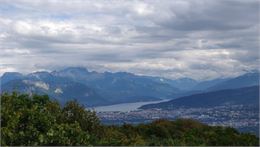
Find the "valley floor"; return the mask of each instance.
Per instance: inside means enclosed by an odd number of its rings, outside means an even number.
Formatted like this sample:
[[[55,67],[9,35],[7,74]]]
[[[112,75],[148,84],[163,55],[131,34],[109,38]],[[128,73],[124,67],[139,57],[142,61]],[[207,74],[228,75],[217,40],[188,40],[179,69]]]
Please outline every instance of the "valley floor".
[[[146,122],[150,122],[157,119],[162,118],[173,120],[180,118],[190,118],[198,120],[209,125],[216,126],[230,126],[236,128],[241,131],[245,132],[249,132],[255,134],[259,137],[259,109],[257,106],[249,105],[224,105],[226,106],[221,106],[206,108],[183,108],[167,110],[157,109],[137,110],[125,112],[119,111],[108,111],[98,112],[97,114],[103,123],[108,124],[116,124],[131,123],[133,124]]]

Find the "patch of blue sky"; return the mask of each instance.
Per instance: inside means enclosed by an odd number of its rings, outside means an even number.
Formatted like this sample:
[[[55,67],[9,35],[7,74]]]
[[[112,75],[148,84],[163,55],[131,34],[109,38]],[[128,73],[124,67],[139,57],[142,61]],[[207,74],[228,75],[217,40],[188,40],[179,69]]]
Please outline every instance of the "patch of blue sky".
[[[18,9],[17,8],[15,5],[7,4],[4,4],[0,5],[0,13],[3,14],[13,13],[17,12]]]

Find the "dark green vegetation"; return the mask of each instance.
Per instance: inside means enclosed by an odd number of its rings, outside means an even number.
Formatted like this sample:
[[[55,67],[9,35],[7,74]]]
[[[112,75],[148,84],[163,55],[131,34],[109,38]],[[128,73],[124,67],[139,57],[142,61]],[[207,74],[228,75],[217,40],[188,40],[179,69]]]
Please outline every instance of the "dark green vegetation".
[[[154,104],[150,104],[142,106],[141,108],[144,109],[156,108],[165,109],[173,109],[181,107],[190,108],[194,108],[203,107],[201,108],[219,106],[227,104],[232,105],[255,105],[259,108],[259,86],[252,86],[250,87],[241,88],[237,89],[233,89],[223,90],[211,92],[196,94],[175,99],[171,100],[171,101]]]
[[[79,105],[76,101],[67,102],[64,106],[60,106],[59,103],[50,100],[48,96],[42,96],[36,95],[30,96],[16,93],[10,94],[1,94],[1,100],[2,104],[1,111],[1,145],[242,145],[255,145],[255,146],[259,145],[258,139],[256,136],[249,134],[242,134],[232,128],[216,127],[208,126],[193,120],[178,120],[174,121],[158,120],[149,124],[140,124],[135,126],[126,124],[121,126],[107,126],[101,125],[95,113],[90,111],[86,111],[83,106]]]

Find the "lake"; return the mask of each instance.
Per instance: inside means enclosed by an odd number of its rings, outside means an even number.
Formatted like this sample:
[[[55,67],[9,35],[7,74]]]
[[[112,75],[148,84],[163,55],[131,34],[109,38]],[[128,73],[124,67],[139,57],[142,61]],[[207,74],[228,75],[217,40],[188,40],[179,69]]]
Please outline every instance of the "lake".
[[[166,99],[162,100],[152,101],[146,102],[142,102],[126,103],[117,104],[105,106],[92,107],[91,109],[93,109],[97,112],[101,112],[116,111],[126,112],[136,110],[143,105],[156,103],[168,101],[170,99]]]

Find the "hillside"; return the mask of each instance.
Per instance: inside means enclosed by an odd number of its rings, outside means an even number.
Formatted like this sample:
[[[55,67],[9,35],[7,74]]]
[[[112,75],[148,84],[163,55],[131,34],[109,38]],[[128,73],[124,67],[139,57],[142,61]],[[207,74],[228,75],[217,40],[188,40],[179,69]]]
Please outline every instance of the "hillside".
[[[243,75],[233,78],[226,80],[226,81],[215,84],[215,85],[208,88],[206,89],[209,91],[213,91],[225,89],[234,89],[239,88],[252,86],[259,85],[259,79],[260,75],[259,72],[250,72],[252,73],[247,73]]]
[[[221,83],[222,83],[230,79],[231,78],[226,78],[220,79],[218,78],[216,79],[203,81],[199,82],[194,86],[190,89],[196,91],[203,91],[209,89],[209,88]]]
[[[142,106],[141,109],[159,108],[162,109],[172,109],[182,107],[192,108],[203,107],[210,107],[224,105],[258,105],[259,107],[259,86],[251,86],[253,87],[248,87],[236,89],[223,90],[211,92],[196,94],[188,96],[178,98],[170,101],[154,104],[150,104]]]
[[[28,75],[28,77],[25,77],[20,79],[12,80],[6,83],[2,86],[2,91],[5,92],[9,92],[16,91],[18,92],[31,94],[32,93],[43,94],[47,94],[49,95],[60,102],[60,103],[65,104],[65,102],[71,100],[76,99],[86,106],[100,105],[105,104],[108,102],[98,94],[95,91],[95,90],[83,84],[72,81],[67,79],[56,77],[53,76],[48,73],[36,73],[37,77],[34,75]]]

